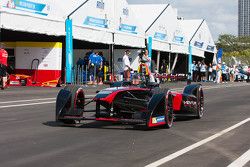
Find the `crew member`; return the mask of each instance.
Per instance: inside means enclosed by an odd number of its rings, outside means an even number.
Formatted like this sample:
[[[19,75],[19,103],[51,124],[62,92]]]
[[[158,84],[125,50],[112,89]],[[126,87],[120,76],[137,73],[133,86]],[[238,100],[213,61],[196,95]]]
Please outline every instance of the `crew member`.
[[[131,67],[129,59],[130,51],[128,50],[126,50],[123,57],[123,65],[124,75],[124,79],[125,81],[129,81],[130,79],[130,72],[132,68]]]

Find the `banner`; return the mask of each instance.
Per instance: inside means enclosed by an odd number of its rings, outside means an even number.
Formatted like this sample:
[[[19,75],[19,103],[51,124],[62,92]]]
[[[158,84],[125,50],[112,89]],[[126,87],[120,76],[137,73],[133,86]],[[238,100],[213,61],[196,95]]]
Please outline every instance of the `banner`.
[[[10,10],[15,11],[21,13],[23,13],[35,15],[41,15],[46,16],[50,13],[51,9],[51,5],[49,1],[47,0],[2,0],[2,7],[5,8],[7,9],[5,10]]]
[[[154,37],[156,39],[163,40],[167,40],[167,34],[164,34],[159,32],[155,32]]]
[[[224,49],[220,48],[217,53],[217,61],[218,63],[222,63],[223,50]]]
[[[72,21],[71,19],[67,19],[66,22],[66,83],[71,83],[72,79],[72,75],[73,59],[73,40],[72,25]]]

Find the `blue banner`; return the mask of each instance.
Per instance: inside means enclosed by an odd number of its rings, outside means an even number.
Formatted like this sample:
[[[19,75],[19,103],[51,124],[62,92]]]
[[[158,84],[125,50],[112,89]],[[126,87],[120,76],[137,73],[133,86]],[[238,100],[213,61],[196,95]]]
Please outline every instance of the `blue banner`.
[[[156,32],[155,31],[154,37],[155,39],[166,40],[167,35],[162,33]]]
[[[184,43],[184,37],[182,36],[174,36],[173,42],[180,43]]]
[[[148,56],[150,59],[151,61],[152,59],[152,46],[153,40],[151,36],[149,37],[148,38]],[[151,68],[151,63],[150,65],[150,70]],[[152,61],[149,62],[152,63]]]
[[[188,64],[188,71],[191,75],[192,76],[193,76],[192,65],[192,60],[193,62],[192,57],[192,47],[193,46],[189,45],[189,51]]]
[[[83,24],[91,26],[99,27],[104,28],[108,28],[107,21],[106,19],[91,17],[92,16],[87,16]]]
[[[124,24],[120,24],[119,29],[119,31],[128,32],[128,33],[137,34],[136,29],[137,31],[137,26]]]
[[[201,42],[195,41],[194,46],[199,47],[197,48],[202,48],[204,43],[205,42]]]
[[[220,48],[217,53],[217,62],[220,63],[222,62],[223,50],[224,49]]]
[[[44,9],[46,5],[45,4],[37,3],[25,0],[14,0],[15,6],[18,7],[31,10],[35,11],[40,12]]]
[[[212,46],[208,45],[207,48],[208,51],[212,51],[213,52],[215,48],[215,46]]]
[[[71,19],[67,19],[66,22],[66,83],[72,83],[72,76],[73,60],[73,38],[72,25],[72,21]]]
[[[14,1],[9,1],[6,6],[4,6],[2,7],[10,8],[14,10],[16,10],[30,13],[42,15],[47,16],[49,11],[50,11],[50,9],[47,5],[47,4],[39,3],[26,0],[12,0]],[[46,8],[45,8],[46,6],[48,7]]]

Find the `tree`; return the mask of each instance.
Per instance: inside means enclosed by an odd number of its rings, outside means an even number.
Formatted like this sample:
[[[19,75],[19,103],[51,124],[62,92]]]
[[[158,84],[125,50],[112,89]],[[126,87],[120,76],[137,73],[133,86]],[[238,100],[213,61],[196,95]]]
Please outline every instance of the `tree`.
[[[217,44],[217,48],[222,48],[224,52],[223,57],[223,62],[224,60],[227,64],[231,64],[233,63],[232,61],[236,59],[238,60],[236,61],[240,61],[244,64],[250,65],[250,37],[237,37],[233,35],[228,34],[224,34],[219,36]]]

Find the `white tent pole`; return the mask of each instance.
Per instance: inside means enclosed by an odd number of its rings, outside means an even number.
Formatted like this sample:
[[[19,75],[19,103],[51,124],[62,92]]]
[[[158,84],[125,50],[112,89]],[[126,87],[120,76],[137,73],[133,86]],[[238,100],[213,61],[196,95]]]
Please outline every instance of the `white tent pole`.
[[[176,54],[172,68],[171,73],[173,71],[176,65],[178,57],[178,53],[176,53]]]
[[[168,71],[171,72],[170,70],[171,68],[171,52],[169,52],[169,58],[168,56],[169,62]]]
[[[159,73],[160,69],[160,51],[158,51],[157,54],[157,70]]]

